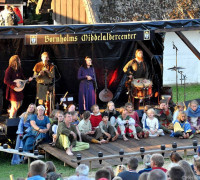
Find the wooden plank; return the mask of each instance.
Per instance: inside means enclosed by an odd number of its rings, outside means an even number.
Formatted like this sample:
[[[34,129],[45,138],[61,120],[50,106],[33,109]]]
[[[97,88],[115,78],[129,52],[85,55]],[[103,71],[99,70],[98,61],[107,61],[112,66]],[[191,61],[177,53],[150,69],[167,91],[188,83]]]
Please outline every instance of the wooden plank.
[[[80,9],[80,0],[73,0],[73,24],[79,24],[79,20],[80,14],[79,15]]]
[[[195,55],[200,61],[200,53],[199,52],[187,38],[182,32],[178,31],[176,32],[175,32],[180,38],[188,47]]]
[[[56,0],[52,0],[51,5],[51,9],[53,9],[52,19],[55,20],[55,15],[56,11],[55,7],[56,5],[55,6]]]
[[[73,1],[71,0],[67,0],[67,24],[72,24],[73,22],[73,9],[72,11],[73,7]]]
[[[83,1],[84,0],[80,0],[80,20],[79,18],[80,24],[86,24],[86,12],[85,7]]]
[[[62,0],[61,3],[61,24],[66,24],[67,22],[67,2],[66,1],[68,0]]]
[[[56,14],[55,19],[59,24],[61,21],[61,0],[56,0],[56,8],[55,6],[56,12],[55,11]]]

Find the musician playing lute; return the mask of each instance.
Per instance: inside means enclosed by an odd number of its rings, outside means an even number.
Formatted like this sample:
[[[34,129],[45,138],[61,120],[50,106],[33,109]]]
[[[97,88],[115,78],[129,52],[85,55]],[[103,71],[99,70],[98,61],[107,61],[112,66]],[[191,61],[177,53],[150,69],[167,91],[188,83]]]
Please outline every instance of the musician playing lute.
[[[22,91],[18,92],[17,93],[14,89],[15,87],[19,87],[22,85],[14,82],[14,80],[19,79],[24,79],[23,71],[22,70],[21,65],[21,61],[18,55],[13,55],[9,60],[9,65],[5,72],[4,82],[7,86],[6,91],[6,99],[10,101],[11,104],[11,108],[9,114],[9,118],[15,118],[18,110],[22,104],[22,103],[24,96]],[[32,81],[33,77],[29,77],[28,81]]]
[[[143,51],[141,49],[137,49],[135,53],[135,58],[131,60],[125,65],[123,69],[124,73],[126,73],[129,79],[128,80],[126,83],[128,89],[129,97],[129,102],[135,101],[134,102],[134,109],[138,109],[139,107],[139,99],[134,99],[136,98],[132,97],[132,90],[131,83],[133,79],[143,78],[147,79],[148,77],[148,70],[146,62],[144,60],[143,55]]]

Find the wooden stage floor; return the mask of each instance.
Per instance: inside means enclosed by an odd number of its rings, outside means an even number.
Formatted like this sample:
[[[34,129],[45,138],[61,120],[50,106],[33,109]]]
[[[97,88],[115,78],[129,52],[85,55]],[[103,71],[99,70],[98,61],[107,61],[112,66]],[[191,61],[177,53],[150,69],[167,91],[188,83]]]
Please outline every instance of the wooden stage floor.
[[[171,148],[173,142],[177,142],[177,147],[184,146],[192,146],[193,140],[197,140],[199,143],[200,137],[199,133],[198,135],[191,139],[180,139],[172,137],[168,135],[163,136],[154,138],[142,139],[139,141],[134,140],[133,138],[129,138],[129,141],[124,141],[120,139],[119,139],[115,142],[111,142],[107,144],[98,145],[96,144],[90,144],[90,149],[78,152],[74,152],[74,156],[67,156],[64,150],[60,150],[47,144],[41,145],[39,146],[43,149],[50,154],[54,156],[62,161],[66,164],[75,168],[78,164],[71,162],[72,158],[76,160],[76,154],[80,154],[82,155],[82,159],[85,158],[97,157],[98,156],[98,152],[102,152],[104,156],[107,155],[118,155],[120,150],[120,149],[124,149],[124,153],[128,153],[140,151],[140,147],[144,147],[146,151],[149,150],[160,149],[161,144],[165,144],[166,148]],[[114,158],[116,159],[111,159],[103,160],[101,165],[98,160],[92,161],[91,166],[93,168],[99,168],[103,166],[112,166],[122,164],[119,158]],[[191,150],[188,150],[189,154],[193,155],[195,151]],[[123,163],[126,164],[128,160],[128,157],[124,158]],[[167,154],[166,152],[165,157],[169,157],[169,153]],[[140,156],[138,156],[139,161],[141,161],[142,160]],[[90,165],[88,161],[84,164]],[[181,153],[183,154],[183,150]]]

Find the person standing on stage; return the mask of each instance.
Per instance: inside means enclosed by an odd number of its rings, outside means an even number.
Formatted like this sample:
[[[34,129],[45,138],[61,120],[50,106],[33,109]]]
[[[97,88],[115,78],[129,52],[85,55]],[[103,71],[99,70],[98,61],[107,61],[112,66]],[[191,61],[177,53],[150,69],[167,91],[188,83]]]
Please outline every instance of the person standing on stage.
[[[54,69],[54,65],[49,63],[49,56],[47,52],[43,52],[41,56],[42,61],[36,64],[33,69],[34,73],[34,76],[39,76],[36,78],[37,84],[37,94],[38,104],[43,105],[45,100],[46,100],[47,91],[51,92],[53,91],[53,87]]]
[[[95,103],[95,91],[94,84],[96,84],[96,78],[94,69],[92,66],[92,60],[90,57],[86,56],[83,65],[79,68],[78,75],[78,80],[80,80],[79,91],[79,112],[82,112],[86,110],[90,110],[92,105],[96,104]]]
[[[132,90],[131,83],[133,79],[144,78],[148,79],[148,70],[146,62],[144,60],[143,55],[143,51],[141,49],[137,49],[135,53],[135,58],[131,60],[125,65],[123,69],[124,73],[126,73],[129,79],[126,83],[127,85],[129,96],[129,102],[135,101],[134,102],[134,109],[138,109],[139,107],[139,99],[132,97]]]
[[[21,84],[19,83],[15,83],[14,80],[19,79],[24,79],[23,71],[22,70],[21,65],[21,61],[18,55],[13,55],[9,60],[9,65],[5,72],[4,82],[7,86],[6,91],[6,99],[10,101],[11,105],[11,108],[9,114],[9,118],[15,118],[18,110],[22,104],[22,103],[24,96],[22,91],[18,92],[15,91],[14,88],[20,88],[21,86]],[[28,81],[32,81],[33,77],[29,77]]]

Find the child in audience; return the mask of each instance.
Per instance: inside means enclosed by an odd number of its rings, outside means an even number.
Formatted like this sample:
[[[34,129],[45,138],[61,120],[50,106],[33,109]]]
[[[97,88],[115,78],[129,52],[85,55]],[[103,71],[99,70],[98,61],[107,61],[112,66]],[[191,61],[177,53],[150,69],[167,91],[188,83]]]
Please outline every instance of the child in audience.
[[[182,112],[179,112],[177,119],[176,121],[175,119],[174,126],[174,137],[178,137],[182,139],[184,138],[185,139],[192,138],[193,136],[190,124],[189,123],[187,120],[187,116],[185,112],[181,111]]]
[[[183,102],[180,102],[176,104],[178,105],[174,108],[176,109],[173,115],[173,119],[172,123],[174,124],[174,123],[177,119],[178,115],[180,111],[184,111],[185,106]]]
[[[142,138],[143,132],[142,127],[141,129],[139,117],[137,112],[133,110],[134,108],[133,109],[133,104],[129,102],[125,104],[125,107],[127,111],[127,115],[134,119],[135,121],[136,132],[138,133],[138,137],[141,138]]]
[[[69,104],[69,105],[66,110],[68,111],[66,112],[72,112],[76,110],[76,106],[73,104]]]
[[[171,133],[171,129],[170,131],[171,127],[173,129],[173,125],[171,126],[172,118],[172,114],[169,108],[166,100],[161,100],[158,108],[155,109],[156,115],[159,121],[160,127],[160,128],[164,130],[164,132],[169,133]]]
[[[70,123],[76,126],[79,124],[78,112],[77,111],[73,111],[72,113],[71,111],[72,119],[72,123]]]
[[[91,108],[92,113],[91,114],[90,120],[92,127],[93,130],[98,127],[100,122],[102,121],[102,117],[100,111],[99,110],[99,106],[95,104],[95,106],[94,104]]]
[[[147,110],[151,108],[153,108],[149,105],[145,105],[144,110],[144,111],[141,121],[143,125],[144,123],[147,118]]]
[[[83,114],[83,118],[78,125],[78,128],[81,134],[82,141],[85,142],[90,142],[99,144],[104,143],[108,142],[107,141],[103,139],[103,135],[100,129],[101,128],[97,128],[94,130],[92,130],[92,126],[90,120],[89,120],[91,115],[89,111],[85,111]]]
[[[144,131],[148,131],[149,132],[149,136],[153,137],[157,136],[164,135],[163,130],[159,128],[159,124],[158,120],[155,116],[155,110],[152,108],[147,111],[147,116],[148,116],[143,125],[143,129]]]
[[[126,129],[128,126],[129,130],[129,135],[133,134],[134,138],[134,139],[139,140],[137,136],[137,134],[135,126],[135,120],[129,116],[127,115],[127,111],[125,107],[121,107],[120,110],[120,114],[122,115],[118,116],[117,121],[119,128],[121,132],[122,137],[123,135],[123,140],[126,141],[128,140],[125,134],[126,134]]]
[[[116,122],[117,118],[120,114],[119,111],[118,112],[115,108],[115,104],[111,101],[110,100],[107,104],[107,108],[106,108],[105,112],[107,112],[109,116],[109,121],[110,121],[112,126],[116,126]]]
[[[101,131],[103,134],[104,140],[105,138],[108,142],[111,141],[115,141],[118,137],[119,134],[118,133],[115,127],[111,125],[110,121],[108,121],[108,114],[109,113],[106,112],[102,113],[102,120],[99,124],[99,129],[100,127]]]
[[[200,133],[200,107],[197,101],[195,100],[193,100],[189,103],[188,108],[186,111],[187,117],[188,115],[188,120],[190,124],[193,131],[196,131],[196,133]]]
[[[119,176],[117,175],[122,172],[127,170],[127,167],[124,165],[118,165],[116,168],[115,172],[115,176]]]

